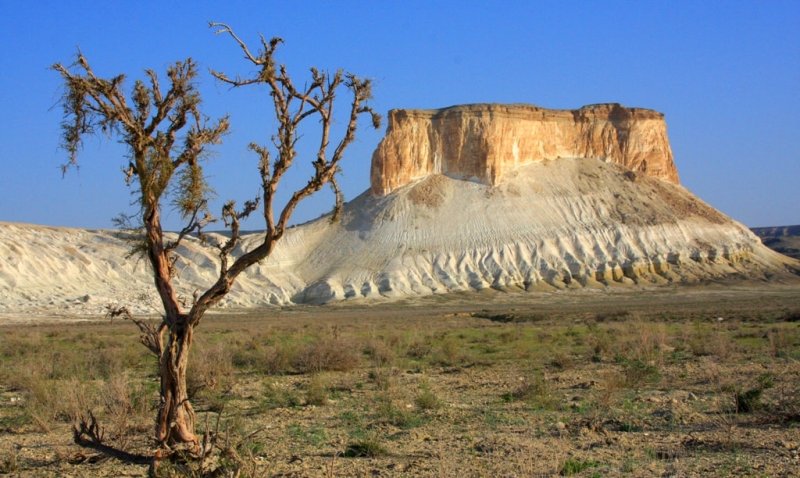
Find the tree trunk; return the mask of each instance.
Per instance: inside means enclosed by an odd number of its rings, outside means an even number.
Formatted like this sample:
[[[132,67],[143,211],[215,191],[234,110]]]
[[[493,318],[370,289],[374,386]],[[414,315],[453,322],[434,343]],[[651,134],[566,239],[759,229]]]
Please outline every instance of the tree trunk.
[[[186,380],[189,352],[192,342],[193,326],[187,323],[185,316],[179,318],[176,324],[169,332],[169,337],[160,358],[161,401],[156,424],[156,440],[163,447],[170,449],[180,448],[187,449],[193,453],[199,453],[199,441],[195,433],[195,414],[189,401]]]

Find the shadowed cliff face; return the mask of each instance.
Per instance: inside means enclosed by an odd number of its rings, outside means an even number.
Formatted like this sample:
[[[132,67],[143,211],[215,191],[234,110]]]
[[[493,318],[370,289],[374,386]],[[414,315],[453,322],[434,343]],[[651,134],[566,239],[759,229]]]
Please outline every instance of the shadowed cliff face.
[[[452,177],[476,180],[487,185],[497,185],[509,172],[529,163],[560,158],[593,158],[619,164],[633,171],[675,183],[679,182],[662,114],[652,110],[624,107],[617,104],[605,104],[585,106],[577,110],[551,110],[529,105],[478,104],[451,107],[437,110],[391,110],[387,133],[372,156],[371,193],[382,196],[404,185],[432,174],[444,174]]]

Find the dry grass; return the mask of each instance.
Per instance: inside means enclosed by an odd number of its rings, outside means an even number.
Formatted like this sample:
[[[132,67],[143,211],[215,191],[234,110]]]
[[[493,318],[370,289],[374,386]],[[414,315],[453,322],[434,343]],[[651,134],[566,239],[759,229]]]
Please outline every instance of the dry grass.
[[[200,343],[190,356],[190,366],[192,373],[187,375],[187,388],[190,399],[205,398],[230,391],[235,379],[234,374],[234,367],[231,350],[221,343],[209,344]]]
[[[682,317],[678,311],[585,312],[566,317],[540,318],[531,322],[500,322],[467,315],[443,315],[436,321],[407,315],[382,320],[338,318],[317,326],[319,320],[225,319],[210,321],[190,359],[190,383],[201,425],[209,411],[225,409],[222,431],[229,435],[243,476],[362,476],[381,469],[381,476],[457,476],[471,473],[502,476],[571,474],[590,476],[702,475],[719,471],[731,476],[779,475],[795,468],[792,452],[800,446],[795,438],[800,417],[800,325],[778,319],[751,319],[765,313],[759,306],[721,322],[692,308]],[[154,359],[135,342],[135,330],[111,324],[6,331],[0,346],[4,366],[0,373],[0,430],[0,469],[31,476],[137,474],[110,461],[90,471],[65,461],[75,451],[59,450],[46,455],[47,443],[65,441],[71,421],[90,408],[97,414],[114,444],[146,450],[158,392]],[[164,476],[201,476],[194,470],[174,468]],[[23,442],[45,444],[14,449]]]
[[[308,405],[319,406],[323,406],[328,403],[329,389],[329,381],[323,374],[316,374],[311,377],[305,389],[305,403]]]
[[[293,368],[301,373],[317,373],[325,371],[336,371],[343,372],[351,370],[358,366],[360,362],[359,348],[354,343],[344,340],[335,331],[329,335],[316,338],[311,342],[302,347],[292,359]]]
[[[550,385],[543,374],[534,372],[528,376],[521,378],[520,383],[513,388],[514,389],[501,395],[502,400],[509,402],[516,401],[522,401],[536,410],[549,410],[558,408],[559,402],[553,393]]]

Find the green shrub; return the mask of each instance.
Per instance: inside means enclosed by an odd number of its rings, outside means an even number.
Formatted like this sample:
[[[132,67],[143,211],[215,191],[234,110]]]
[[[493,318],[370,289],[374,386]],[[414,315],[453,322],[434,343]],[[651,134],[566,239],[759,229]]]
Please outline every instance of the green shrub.
[[[415,398],[415,405],[421,410],[434,410],[441,407],[442,403],[438,396],[433,392],[427,384],[423,384],[420,388],[420,391]]]
[[[559,474],[562,476],[571,476],[582,472],[588,469],[597,467],[601,464],[599,462],[591,460],[582,460],[578,459],[570,458],[563,464],[560,470]]]
[[[661,377],[659,369],[656,365],[645,362],[639,359],[623,360],[623,374],[625,378],[624,382],[626,387],[633,388],[637,388],[646,383],[653,383],[658,381]]]
[[[260,406],[265,409],[286,408],[296,407],[301,405],[302,401],[300,397],[295,391],[288,388],[278,386],[277,384],[268,383],[263,386],[263,395],[260,402]]]
[[[414,428],[422,425],[424,421],[424,417],[416,413],[412,408],[396,404],[387,393],[379,397],[375,407],[376,415],[376,419],[380,422],[388,424],[405,429]]]
[[[761,400],[763,391],[772,387],[774,383],[772,377],[768,374],[764,374],[758,378],[758,384],[754,387],[746,390],[734,389],[734,404],[736,413],[750,413],[763,408]]]
[[[550,387],[543,374],[539,373],[534,373],[521,382],[519,386],[512,390],[501,395],[501,399],[506,402],[521,401],[525,402],[533,408],[539,410],[551,410],[557,408],[558,404],[557,400],[553,395]]]
[[[371,437],[365,439],[352,442],[348,444],[343,453],[342,456],[349,458],[358,458],[362,457],[371,458],[383,456],[389,454],[383,446],[376,438]]]

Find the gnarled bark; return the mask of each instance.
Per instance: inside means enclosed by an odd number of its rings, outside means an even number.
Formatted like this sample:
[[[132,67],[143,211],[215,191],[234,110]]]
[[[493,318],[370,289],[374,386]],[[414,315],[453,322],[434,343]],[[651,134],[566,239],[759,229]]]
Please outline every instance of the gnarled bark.
[[[170,333],[159,362],[161,385],[160,392],[161,396],[156,424],[156,440],[164,447],[170,448],[176,445],[188,445],[191,452],[198,452],[199,440],[195,432],[195,414],[188,395],[186,375],[193,332],[193,326],[178,325]]]

